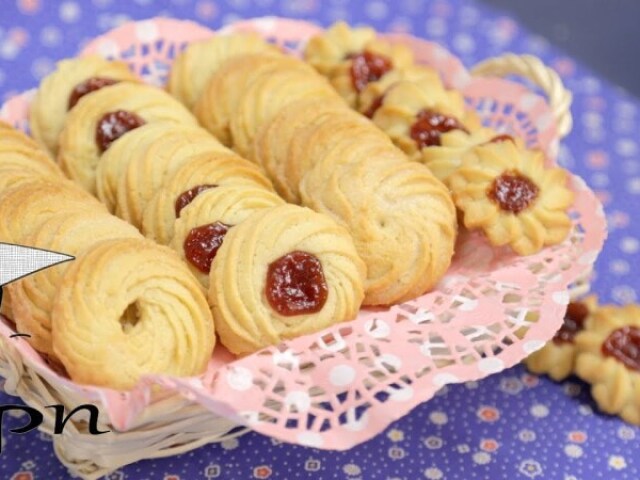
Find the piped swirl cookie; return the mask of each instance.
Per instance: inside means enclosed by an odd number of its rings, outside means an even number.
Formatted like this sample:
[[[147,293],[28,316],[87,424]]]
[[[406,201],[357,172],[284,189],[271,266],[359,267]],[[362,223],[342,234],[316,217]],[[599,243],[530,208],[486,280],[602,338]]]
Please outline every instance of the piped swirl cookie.
[[[200,123],[225,144],[231,146],[242,156],[247,156],[250,151],[250,146],[258,129],[285,105],[301,98],[337,98],[336,93],[324,78],[315,73],[311,67],[297,59],[278,54],[276,55],[245,55],[234,58],[223,64],[219,70],[213,74],[202,95],[194,107],[194,111]]]
[[[366,295],[364,303],[368,305],[387,305],[414,298],[435,286],[449,267],[453,253],[457,229],[455,209],[448,191],[423,165],[406,161],[402,155],[402,160],[363,156],[350,162],[338,163],[326,160],[319,163],[303,177],[300,189],[304,205],[331,216],[349,229],[359,254],[367,265]]]
[[[144,125],[132,131],[113,144],[101,157],[96,173],[96,186],[98,198],[106,204],[108,208],[118,216],[141,228],[144,210],[157,190],[183,165],[199,154],[209,152],[232,153],[210,134],[202,128],[190,125],[180,125],[172,123],[153,123]]]
[[[211,314],[201,287],[173,251],[147,240],[131,239],[101,241],[66,270],[52,309],[53,341],[54,351],[73,380],[79,383],[103,386],[119,390],[131,389],[144,374],[163,374],[179,376],[194,376],[203,372],[211,356],[215,343],[215,334]]]
[[[202,93],[212,74],[217,71],[224,62],[230,58],[246,54],[259,53],[263,55],[270,53],[279,53],[278,48],[266,42],[262,37],[254,33],[244,33],[228,35],[217,35],[210,39],[189,44],[185,50],[178,55],[172,65],[167,86],[167,90],[191,110]]]
[[[247,354],[298,336],[317,332],[334,324],[355,318],[364,295],[363,284],[365,268],[347,231],[328,217],[304,208],[291,205],[283,205],[256,212],[239,225],[230,229],[218,252],[210,273],[209,299],[221,342],[234,354]]]
[[[211,76],[198,100],[194,106],[193,111],[201,125],[209,131],[225,145],[230,146],[234,145],[230,130],[230,123],[242,98],[246,85],[250,84],[256,76],[266,72],[272,72],[282,68],[295,69],[312,72],[312,68],[304,63],[288,57],[278,52],[272,53],[265,54],[250,54],[233,57],[224,62]]]
[[[361,147],[385,145],[391,146],[389,138],[377,129],[371,128],[371,124],[356,113],[346,109],[342,100],[320,99],[295,101],[283,109],[259,131],[252,149],[251,158],[262,167],[273,181],[276,189],[281,196],[291,203],[300,203],[299,184],[305,174],[331,150],[347,145],[354,148]],[[347,152],[353,157],[353,152]]]
[[[117,238],[142,238],[141,234],[131,225],[102,211],[85,210],[76,212],[63,213],[52,216],[30,235],[24,239],[24,244],[35,247],[67,254],[79,258],[90,247],[101,240]],[[63,275],[70,263],[66,262],[28,276],[9,285],[13,301],[13,307],[18,331],[30,334],[28,341],[35,349],[54,358],[51,335],[51,311],[54,299]]]
[[[67,114],[85,95],[123,81],[130,82],[139,82],[137,78],[130,70],[126,63],[119,61],[107,60],[97,56],[83,57],[63,60],[58,63],[55,71],[46,77],[42,82],[31,105],[30,114],[30,127],[33,135],[53,156],[57,155],[59,136],[63,128]]]
[[[180,168],[176,170],[174,174],[155,194],[145,209],[142,226],[142,232],[149,238],[163,244],[169,244],[173,236],[175,221],[180,215],[183,208],[193,201],[201,193],[212,187],[224,185],[250,185],[270,191],[274,191],[271,183],[255,165],[231,153],[204,153],[193,157]]]
[[[69,181],[57,182],[35,178],[30,181],[8,190],[0,197],[0,210],[2,214],[0,218],[0,241],[11,243],[22,244],[28,236],[38,229],[40,225],[52,217],[60,214],[65,215],[75,212],[89,210],[97,214],[106,213],[105,207],[93,197]]]
[[[29,181],[36,177],[54,179],[65,179],[64,175],[58,166],[40,146],[24,133],[1,121],[0,122],[0,193],[12,187]]]
[[[311,38],[306,45],[304,55],[306,61],[310,64],[319,72],[324,75],[330,75],[335,68],[349,56],[361,52],[369,42],[373,41],[376,37],[376,33],[374,29],[368,27],[352,28],[344,22],[337,22],[324,32]]]
[[[456,205],[461,212],[465,226],[470,229],[482,229],[492,245],[501,246],[508,245],[520,255],[529,255],[539,252],[544,246],[558,244],[567,237],[573,225],[567,211],[575,198],[568,186],[568,176],[566,171],[560,168],[545,168],[543,154],[538,151],[518,149],[514,142],[506,141],[474,147],[473,152],[464,156],[461,165],[448,181]]]
[[[228,231],[241,223],[252,214],[260,210],[284,204],[283,200],[273,192],[254,185],[230,184],[229,185],[211,186],[194,198],[192,202],[182,209],[174,225],[174,234],[170,245],[187,264],[194,275],[206,289],[209,285],[209,273],[219,247],[221,246]]]
[[[64,172],[91,193],[96,191],[96,170],[100,157],[115,141],[128,132],[148,123],[165,122],[182,125],[197,125],[196,119],[176,100],[164,91],[152,86],[132,83],[120,83],[97,91],[88,96],[69,112],[60,137],[60,146],[58,160]]]

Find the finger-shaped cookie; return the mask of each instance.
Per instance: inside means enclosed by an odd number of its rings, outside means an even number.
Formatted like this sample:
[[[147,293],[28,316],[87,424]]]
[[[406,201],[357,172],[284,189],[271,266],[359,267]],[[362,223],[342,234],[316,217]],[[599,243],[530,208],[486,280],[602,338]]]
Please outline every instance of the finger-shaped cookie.
[[[168,244],[172,238],[175,219],[180,216],[180,211],[202,192],[213,186],[238,184],[251,185],[271,191],[274,190],[270,182],[255,165],[233,154],[225,153],[206,153],[195,156],[187,163],[175,171],[174,175],[155,194],[145,209],[142,226],[142,232],[148,237],[162,244]]]
[[[187,264],[192,272],[206,289],[209,285],[209,273],[216,254],[228,230],[243,222],[249,215],[263,209],[281,205],[285,203],[278,195],[261,187],[240,184],[236,185],[223,185],[208,189],[200,194],[187,206],[182,210],[179,218],[175,220],[173,238],[170,245]]]
[[[55,215],[41,225],[38,229],[25,239],[24,244],[35,247],[63,253],[80,258],[85,250],[101,240],[119,238],[144,238],[132,225],[104,212],[98,213],[91,211],[81,211],[75,213]],[[63,274],[71,263],[65,262],[28,276],[11,284],[14,316],[19,331],[31,335],[28,342],[37,350],[54,358],[51,334],[51,313],[53,302]]]
[[[167,86],[168,91],[190,109],[193,107],[211,76],[229,59],[241,55],[255,53],[263,54],[280,52],[276,47],[266,42],[260,35],[253,33],[243,33],[227,35],[217,35],[210,39],[189,44],[176,58],[172,65]]]
[[[416,297],[435,286],[449,267],[453,253],[457,229],[455,209],[448,191],[423,165],[413,162],[363,157],[358,160],[349,162],[319,162],[303,179],[300,189],[304,205],[331,216],[347,228],[353,237],[358,252],[367,266],[366,297],[364,303],[368,305],[387,305]]]
[[[201,125],[209,131],[225,145],[229,146],[233,144],[230,131],[230,122],[234,115],[248,85],[258,76],[264,73],[286,69],[291,70],[300,70],[312,73],[313,69],[299,60],[285,56],[280,53],[242,55],[232,58],[223,64],[211,77],[194,107],[193,111]]]
[[[53,341],[54,352],[64,365],[72,380],[82,384],[91,384],[121,390],[131,389],[144,374],[163,374],[179,376],[194,376],[203,372],[211,356],[215,342],[213,322],[202,288],[173,251],[147,240],[120,239],[99,242],[71,265],[64,274],[52,311]]]
[[[345,230],[328,217],[299,206],[283,205],[255,213],[230,230],[218,252],[210,273],[209,299],[221,342],[234,354],[247,354],[290,338],[319,331],[336,323],[352,319],[357,314],[363,295],[364,266],[357,254],[351,238]]]
[[[147,123],[164,122],[187,125],[196,125],[196,120],[181,104],[167,93],[153,86],[130,83],[121,83],[99,90],[86,97],[68,113],[60,138],[60,146],[58,160],[64,172],[91,193],[95,193],[96,189],[95,173],[100,157],[109,147],[115,141],[126,133]]]
[[[126,63],[119,61],[107,60],[97,56],[89,56],[63,60],[58,63],[56,69],[41,82],[31,106],[30,113],[30,127],[33,135],[53,156],[57,155],[59,136],[63,128],[68,111],[74,107],[83,96],[100,89],[122,81],[137,82],[137,78],[130,70]]]

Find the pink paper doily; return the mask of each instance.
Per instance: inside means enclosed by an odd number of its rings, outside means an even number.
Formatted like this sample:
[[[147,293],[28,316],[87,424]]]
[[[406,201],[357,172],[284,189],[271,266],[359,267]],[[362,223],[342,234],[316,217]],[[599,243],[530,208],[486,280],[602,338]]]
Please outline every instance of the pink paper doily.
[[[25,362],[37,370],[46,380],[83,394],[88,400],[102,403],[115,429],[126,430],[151,401],[150,386],[159,384],[259,432],[289,442],[328,449],[347,449],[372,437],[420,403],[429,400],[443,385],[479,379],[516,364],[551,338],[560,325],[569,299],[568,286],[589,274],[607,235],[602,205],[579,177],[572,177],[572,187],[577,196],[571,213],[576,227],[565,242],[529,257],[517,257],[507,249],[492,248],[479,234],[461,233],[452,267],[435,291],[384,311],[362,310],[356,320],[235,360],[223,351],[217,351],[205,375],[197,378],[146,377],[133,391],[123,393],[95,387],[82,387],[56,374],[24,340],[14,340]],[[530,147],[540,148],[549,155],[557,138],[553,114],[544,99],[517,83],[499,79],[472,77],[458,60],[439,45],[404,35],[387,35],[392,40],[411,45],[419,62],[438,68],[446,84],[463,91],[470,105],[478,110],[486,124],[522,137]],[[126,24],[90,42],[81,54],[95,53],[128,61],[135,72],[151,83],[164,84],[172,59],[187,43],[210,37],[214,32],[194,23],[164,18]],[[298,54],[305,41],[321,29],[306,22],[268,17],[234,23],[217,33],[254,31]],[[29,91],[8,101],[1,109],[0,117],[21,128],[28,129],[28,110],[32,95]],[[0,331],[6,338],[14,332],[9,323],[1,322]]]

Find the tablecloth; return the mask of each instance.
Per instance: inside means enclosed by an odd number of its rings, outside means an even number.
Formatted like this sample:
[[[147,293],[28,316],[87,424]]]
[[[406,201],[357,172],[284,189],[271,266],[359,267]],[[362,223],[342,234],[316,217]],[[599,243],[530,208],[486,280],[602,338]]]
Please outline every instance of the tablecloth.
[[[325,26],[340,18],[354,24],[369,24],[380,30],[406,31],[443,43],[469,66],[482,59],[507,51],[535,54],[557,70],[573,93],[574,130],[561,147],[560,162],[584,177],[605,204],[611,235],[598,262],[594,290],[602,300],[622,303],[635,301],[640,290],[640,278],[632,265],[640,265],[640,226],[636,207],[640,199],[639,101],[593,74],[539,37],[524,30],[513,19],[472,0],[403,0],[387,1],[309,0],[135,0],[125,1],[103,0],[79,1],[11,0],[0,3],[0,98],[5,99],[19,91],[36,86],[38,81],[53,69],[56,60],[74,55],[86,40],[128,20],[160,15],[193,19],[215,28],[242,17],[278,15],[315,21]],[[611,480],[640,479],[640,429],[626,425],[618,419],[598,414],[585,384],[574,378],[560,384],[527,373],[520,365],[479,382],[445,387],[432,401],[422,405],[374,439],[345,452],[330,452],[283,444],[254,433],[172,458],[140,462],[107,475],[107,479],[346,479],[539,479],[589,480],[603,478]],[[0,479],[64,479],[70,476],[54,456],[50,439],[42,433],[14,434],[7,431],[25,420],[9,417],[3,422]],[[16,403],[20,400],[0,393],[0,404]]]

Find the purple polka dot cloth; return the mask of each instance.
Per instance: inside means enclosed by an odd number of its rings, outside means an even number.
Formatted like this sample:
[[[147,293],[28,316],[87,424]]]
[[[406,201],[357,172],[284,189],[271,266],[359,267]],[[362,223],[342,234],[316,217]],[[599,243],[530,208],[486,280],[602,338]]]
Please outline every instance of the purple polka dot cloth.
[[[326,26],[341,18],[352,24],[368,24],[379,30],[401,30],[442,43],[469,67],[480,60],[508,51],[534,54],[557,70],[573,94],[574,129],[561,146],[559,162],[584,178],[604,203],[611,234],[598,261],[593,290],[603,302],[627,303],[636,301],[640,290],[640,279],[631,267],[640,264],[640,221],[636,206],[640,200],[640,102],[575,62],[540,37],[531,34],[507,16],[473,0],[401,0],[389,1],[309,0],[86,0],[3,0],[0,15],[0,99],[4,101],[16,93],[36,86],[60,59],[75,55],[88,40],[126,21],[160,16],[193,19],[215,29],[241,18],[274,15],[310,20]],[[425,403],[372,440],[342,453],[288,445],[253,433],[170,458],[137,462],[107,475],[108,480],[135,479],[374,479],[461,479],[630,480],[640,478],[640,429],[598,412],[587,385],[574,378],[559,384],[527,373],[521,365],[477,382],[445,387],[433,400]],[[55,457],[50,438],[36,430],[23,435],[8,431],[24,424],[26,419],[15,410],[3,415],[0,479],[65,479],[71,476]],[[20,403],[20,399],[0,393],[0,404]]]

